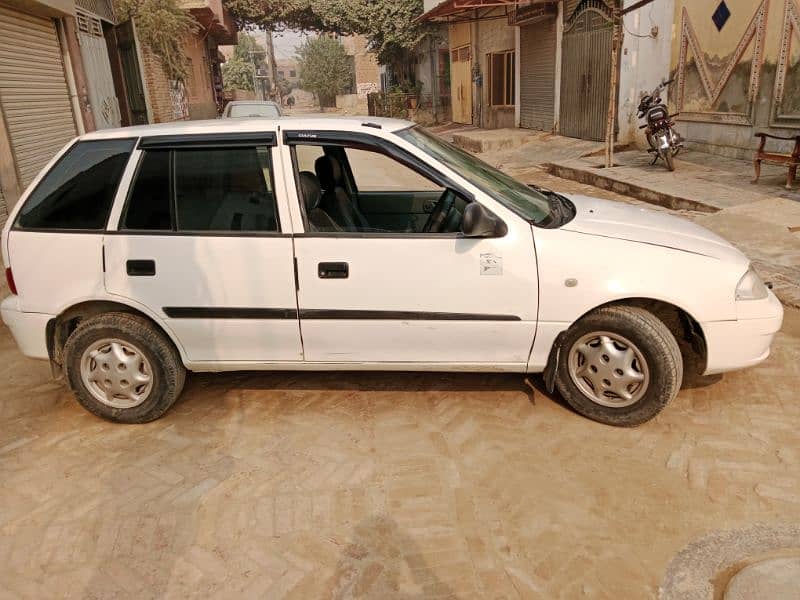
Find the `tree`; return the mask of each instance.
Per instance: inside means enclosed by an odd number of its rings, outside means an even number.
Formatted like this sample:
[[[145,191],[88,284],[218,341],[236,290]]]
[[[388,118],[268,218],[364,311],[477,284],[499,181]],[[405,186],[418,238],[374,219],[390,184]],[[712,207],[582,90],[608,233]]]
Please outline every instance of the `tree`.
[[[300,84],[302,88],[313,92],[317,96],[321,107],[334,105],[336,95],[347,91],[352,85],[352,63],[339,42],[326,36],[308,39],[298,50],[298,58],[300,74]]]
[[[271,30],[286,28],[347,34],[361,34],[367,38],[370,49],[376,52],[378,61],[383,64],[404,60],[408,52],[414,50],[425,37],[434,31],[428,24],[415,22],[416,18],[423,12],[423,0],[293,0],[289,2],[282,0],[223,0],[225,5],[241,25],[252,24]]]
[[[253,83],[255,72],[255,67],[251,62],[247,62],[232,58],[221,65],[224,87],[225,90],[232,90],[236,89],[253,91],[254,87]]]
[[[254,91],[254,77],[257,67],[262,64],[266,54],[265,49],[258,45],[254,37],[244,32],[240,32],[237,41],[232,58],[222,64],[222,73],[225,90],[239,89]]]
[[[187,59],[183,46],[183,38],[197,30],[197,23],[187,10],[180,7],[178,0],[113,0],[114,10],[120,22],[133,19],[135,23],[137,37],[159,58],[163,69],[169,79],[184,80],[187,72]]]

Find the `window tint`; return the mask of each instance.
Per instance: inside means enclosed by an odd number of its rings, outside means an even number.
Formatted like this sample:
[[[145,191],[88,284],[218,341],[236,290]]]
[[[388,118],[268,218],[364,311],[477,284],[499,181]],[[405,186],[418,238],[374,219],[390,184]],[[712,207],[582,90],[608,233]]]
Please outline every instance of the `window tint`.
[[[159,230],[168,230],[172,229],[170,209],[170,185],[169,168],[170,153],[167,149],[160,151],[148,151],[144,156],[140,164],[130,193],[126,212],[123,218],[122,229]]]
[[[100,230],[105,227],[117,187],[135,141],[128,139],[82,141],[73,146],[46,175],[27,200],[21,210],[16,223],[20,228]]]
[[[277,231],[277,223],[274,199],[270,185],[270,166],[268,148],[227,148],[223,149],[191,149],[174,151],[176,210],[176,224],[178,230],[189,231]]]
[[[271,184],[269,148],[245,148],[153,150],[145,154],[132,189],[123,223],[125,229],[197,231],[230,231],[251,232],[278,231],[278,225],[273,192]],[[171,193],[174,189],[174,209],[170,211]],[[170,183],[170,160],[172,164],[173,177]]]

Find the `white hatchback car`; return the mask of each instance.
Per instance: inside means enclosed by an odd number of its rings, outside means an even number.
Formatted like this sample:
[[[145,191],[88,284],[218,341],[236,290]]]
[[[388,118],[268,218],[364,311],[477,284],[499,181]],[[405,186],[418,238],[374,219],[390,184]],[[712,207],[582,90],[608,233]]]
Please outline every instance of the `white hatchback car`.
[[[782,321],[782,306],[751,269],[747,258],[723,239],[690,222],[648,210],[583,196],[566,196],[524,185],[410,122],[385,119],[282,118],[179,123],[101,131],[82,136],[63,149],[29,187],[13,211],[3,232],[2,248],[11,295],[2,302],[2,316],[26,356],[50,360],[57,374],[62,370],[83,406],[101,417],[121,422],[145,422],[161,416],[180,395],[186,371],[345,369],[540,372],[579,413],[605,423],[632,427],[654,417],[680,390],[685,360],[698,358],[706,374],[754,365],[765,359]]]

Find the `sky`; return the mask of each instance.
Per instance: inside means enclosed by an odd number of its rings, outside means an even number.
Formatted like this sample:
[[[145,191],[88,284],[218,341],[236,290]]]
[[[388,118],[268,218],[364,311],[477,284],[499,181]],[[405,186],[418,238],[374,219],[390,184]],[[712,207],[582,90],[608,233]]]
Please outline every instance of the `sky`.
[[[273,43],[277,60],[294,58],[295,54],[295,47],[301,45],[309,34],[307,33],[294,30],[288,30],[273,34]],[[263,40],[263,32],[261,35]]]

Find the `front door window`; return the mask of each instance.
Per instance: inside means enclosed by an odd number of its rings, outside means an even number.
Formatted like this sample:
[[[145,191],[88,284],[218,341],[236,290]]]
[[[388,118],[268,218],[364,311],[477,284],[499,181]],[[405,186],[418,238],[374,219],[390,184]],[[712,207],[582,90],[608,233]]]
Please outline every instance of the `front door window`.
[[[459,231],[463,212],[468,200],[439,181],[421,173],[410,165],[375,148],[357,144],[296,144],[294,148],[307,231],[335,233],[452,234]]]

